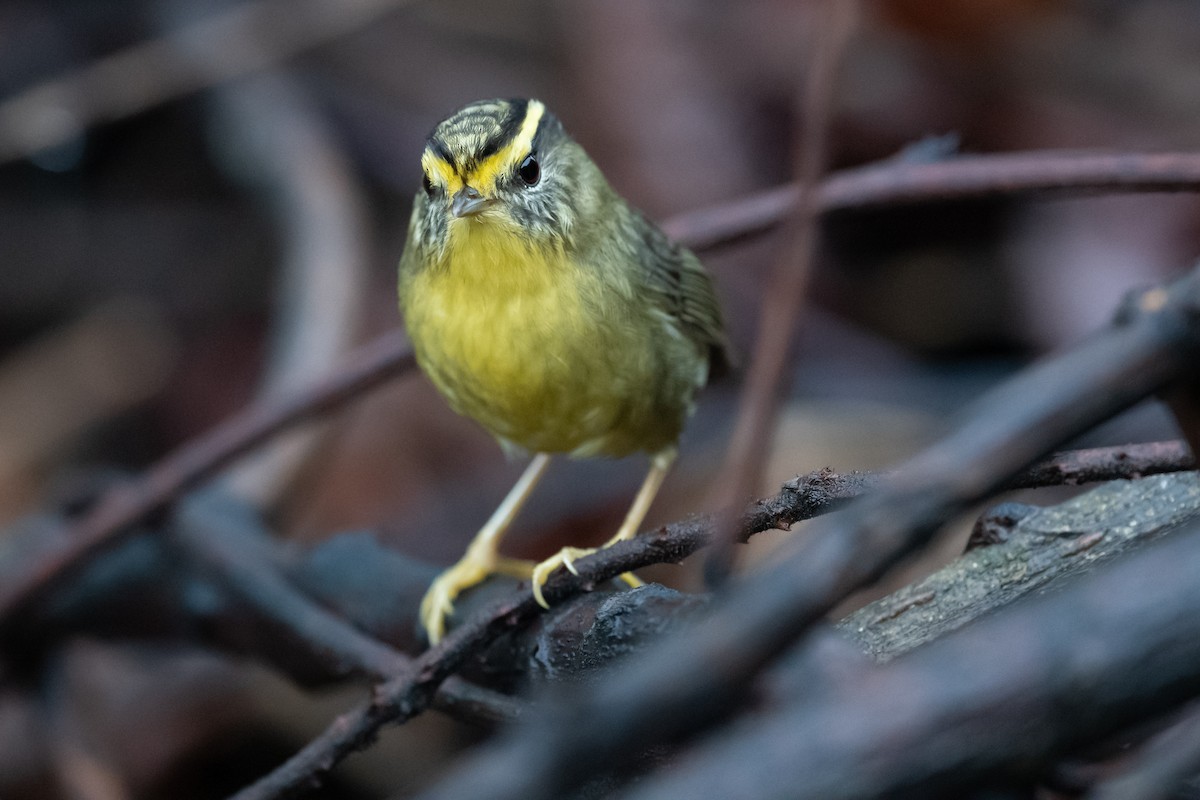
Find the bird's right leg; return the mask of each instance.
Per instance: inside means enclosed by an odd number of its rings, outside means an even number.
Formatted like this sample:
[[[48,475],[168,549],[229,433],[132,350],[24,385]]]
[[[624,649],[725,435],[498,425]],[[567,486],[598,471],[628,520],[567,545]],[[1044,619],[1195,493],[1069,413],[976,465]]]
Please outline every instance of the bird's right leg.
[[[420,606],[420,621],[426,631],[431,644],[436,644],[444,635],[446,617],[453,613],[453,601],[463,591],[482,582],[491,574],[499,573],[521,578],[529,577],[532,567],[532,563],[500,556],[498,550],[502,537],[521,509],[542,477],[550,461],[549,454],[539,453],[534,457],[510,492],[474,538],[463,556],[455,565],[438,576],[427,591]]]
[[[565,547],[558,553],[534,566],[531,576],[532,588],[535,599],[543,608],[550,608],[542,593],[542,588],[551,573],[560,566],[564,566],[571,572],[578,575],[574,560],[594,553],[635,536],[675,459],[678,450],[672,446],[655,454],[651,460],[651,466],[635,499],[616,535],[600,548],[587,548]],[[628,572],[618,576],[631,587],[636,588],[643,585],[642,581],[633,574]]]

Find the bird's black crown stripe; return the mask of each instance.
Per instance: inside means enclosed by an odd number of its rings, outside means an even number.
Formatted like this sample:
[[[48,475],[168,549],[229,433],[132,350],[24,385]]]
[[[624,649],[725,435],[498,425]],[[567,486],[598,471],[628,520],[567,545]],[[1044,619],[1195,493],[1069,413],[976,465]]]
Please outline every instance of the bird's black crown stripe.
[[[435,136],[428,139],[428,146],[438,157],[457,171],[457,165],[453,155],[444,142]]]
[[[528,101],[523,99],[509,101],[508,112],[500,122],[497,132],[486,141],[476,155],[477,161],[481,162],[497,152],[507,144],[519,133],[527,115],[528,107]]]

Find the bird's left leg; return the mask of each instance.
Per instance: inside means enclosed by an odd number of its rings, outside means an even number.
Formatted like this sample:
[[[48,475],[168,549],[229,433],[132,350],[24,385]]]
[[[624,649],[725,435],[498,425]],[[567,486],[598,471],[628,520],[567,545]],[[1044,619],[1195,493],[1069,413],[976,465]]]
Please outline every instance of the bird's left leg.
[[[637,495],[617,533],[600,548],[582,548],[566,547],[534,567],[531,579],[535,598],[542,607],[550,608],[542,594],[542,588],[551,573],[560,566],[565,566],[571,573],[578,574],[574,566],[574,560],[593,553],[636,535],[677,454],[676,448],[672,447],[652,455],[650,468]],[[620,578],[632,587],[642,586],[641,580],[631,573],[624,573]]]
[[[532,460],[518,481],[501,504],[473,539],[464,555],[455,565],[438,576],[425,594],[420,607],[419,616],[431,644],[438,644],[445,631],[446,617],[452,613],[454,599],[463,591],[485,580],[490,574],[499,573],[522,578],[529,577],[531,563],[502,556],[497,552],[501,539],[543,475],[550,461],[549,454],[539,453]]]

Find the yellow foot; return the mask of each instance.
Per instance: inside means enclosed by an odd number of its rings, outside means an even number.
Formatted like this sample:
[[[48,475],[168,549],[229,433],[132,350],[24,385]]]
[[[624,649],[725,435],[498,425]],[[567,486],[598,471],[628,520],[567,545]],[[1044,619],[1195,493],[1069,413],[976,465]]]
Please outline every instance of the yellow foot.
[[[433,582],[422,600],[419,612],[420,621],[426,632],[431,645],[435,645],[444,637],[447,618],[453,613],[455,600],[460,593],[482,582],[491,574],[503,574],[522,579],[529,576],[533,566],[531,562],[496,556],[477,556],[468,552],[458,563],[438,576]]]
[[[539,605],[546,609],[550,608],[543,595],[541,590],[551,574],[560,566],[564,567],[573,574],[579,575],[574,565],[575,560],[597,552],[603,548],[583,548],[565,547],[556,554],[533,567],[531,578],[533,594]],[[619,577],[631,587],[635,588],[644,584],[635,574],[626,572]]]

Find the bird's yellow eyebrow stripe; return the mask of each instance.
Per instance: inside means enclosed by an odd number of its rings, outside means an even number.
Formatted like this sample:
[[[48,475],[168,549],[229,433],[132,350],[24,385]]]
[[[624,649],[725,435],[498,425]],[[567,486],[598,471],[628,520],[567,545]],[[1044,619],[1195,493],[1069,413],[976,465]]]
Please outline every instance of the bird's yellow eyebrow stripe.
[[[532,143],[545,112],[544,104],[536,100],[530,100],[527,106],[525,117],[518,131],[505,145],[479,163],[465,176],[466,182],[486,196],[491,196],[494,192],[497,181],[508,172],[531,151]],[[451,195],[463,188],[463,177],[456,172],[453,166],[427,147],[422,156],[422,165],[429,175],[437,177]]]
[[[510,142],[482,161],[467,177],[470,184],[486,196],[490,195],[494,189],[497,180],[506,173],[530,152],[533,140],[545,111],[544,105],[539,101],[533,100],[528,103],[525,117],[519,130]]]
[[[462,188],[462,181],[453,166],[427,148],[422,155],[421,163],[425,172],[435,183],[439,183],[445,186],[448,193],[453,194]]]

